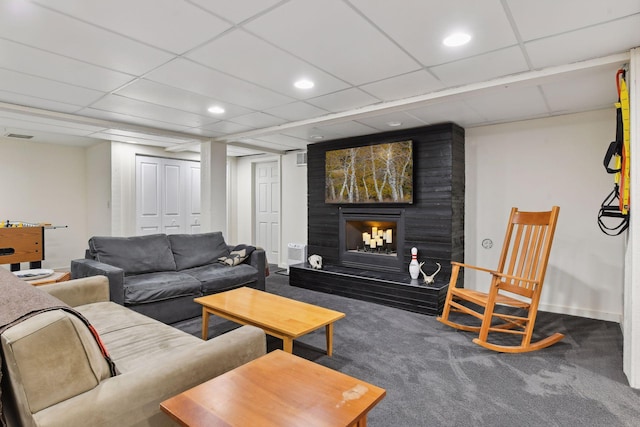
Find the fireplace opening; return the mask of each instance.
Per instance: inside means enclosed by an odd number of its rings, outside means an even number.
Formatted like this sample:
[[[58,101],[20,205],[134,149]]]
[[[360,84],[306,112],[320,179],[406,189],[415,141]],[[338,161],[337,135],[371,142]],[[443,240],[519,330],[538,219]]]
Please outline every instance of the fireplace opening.
[[[354,209],[340,208],[339,228],[340,262],[344,266],[378,270],[402,271],[402,259],[404,244],[404,213],[402,209],[390,209],[386,208],[372,209]]]

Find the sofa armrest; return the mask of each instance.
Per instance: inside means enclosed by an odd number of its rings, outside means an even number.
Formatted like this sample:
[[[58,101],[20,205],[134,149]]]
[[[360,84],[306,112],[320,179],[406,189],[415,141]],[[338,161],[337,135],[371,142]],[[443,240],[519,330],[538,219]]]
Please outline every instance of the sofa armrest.
[[[266,281],[266,254],[263,248],[256,248],[251,254],[248,260],[244,260],[247,262],[258,270],[258,276],[257,280],[256,289],[265,291]]]
[[[98,302],[109,302],[109,279],[105,276],[93,276],[91,277],[81,278],[63,282],[59,282],[40,286],[38,287],[72,307]]]
[[[124,270],[120,268],[116,267],[90,259],[77,259],[71,261],[71,279],[95,276],[107,276],[109,284],[109,294],[112,301],[124,306]]]
[[[98,387],[43,410],[33,415],[39,427],[57,427],[99,425],[105,427],[131,425],[169,426],[175,424],[166,414],[162,413],[159,404],[169,398],[261,356],[266,354],[266,336],[261,329],[250,326],[244,326],[194,346],[186,346],[184,351],[172,351],[153,359],[143,368],[103,380]]]

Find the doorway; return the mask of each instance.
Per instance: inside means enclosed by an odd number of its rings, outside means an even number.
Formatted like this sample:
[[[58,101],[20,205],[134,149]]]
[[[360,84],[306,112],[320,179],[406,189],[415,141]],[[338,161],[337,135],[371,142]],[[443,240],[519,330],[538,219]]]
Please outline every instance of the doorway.
[[[254,163],[255,179],[255,227],[256,245],[260,247],[264,248],[268,262],[278,264],[280,260],[280,173],[279,162],[275,161]]]

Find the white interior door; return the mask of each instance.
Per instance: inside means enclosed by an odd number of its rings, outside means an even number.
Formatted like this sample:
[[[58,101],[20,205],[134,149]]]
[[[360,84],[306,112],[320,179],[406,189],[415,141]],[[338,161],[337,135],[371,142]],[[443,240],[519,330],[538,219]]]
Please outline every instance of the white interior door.
[[[255,213],[256,223],[255,227],[256,245],[265,249],[268,262],[273,263],[279,263],[280,253],[280,226],[279,222],[280,216],[280,181],[279,166],[277,160],[272,162],[255,163]]]
[[[136,156],[136,234],[141,235],[157,233],[175,234],[180,233],[196,233],[200,231],[200,162],[192,161],[142,156]]]

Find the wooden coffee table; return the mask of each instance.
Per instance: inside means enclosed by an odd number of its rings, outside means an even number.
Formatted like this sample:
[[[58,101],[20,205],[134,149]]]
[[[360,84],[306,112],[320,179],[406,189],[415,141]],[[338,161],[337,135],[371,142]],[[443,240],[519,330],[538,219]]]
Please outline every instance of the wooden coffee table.
[[[276,350],[270,353],[162,402],[161,409],[182,426],[199,427],[244,427],[249,426],[272,427],[291,427],[295,426],[316,427],[366,427],[368,412],[387,395],[384,389],[280,350]]]
[[[264,330],[266,334],[282,339],[284,352],[292,353],[293,340],[299,337],[324,326],[326,330],[327,355],[332,356],[333,340],[333,323],[346,315],[343,313],[246,287],[236,289],[193,299],[203,307],[202,322],[202,339],[207,341],[209,316],[213,314],[240,324],[256,326]]]

